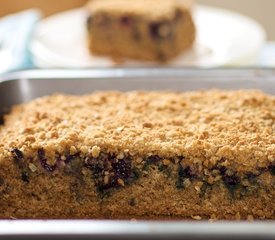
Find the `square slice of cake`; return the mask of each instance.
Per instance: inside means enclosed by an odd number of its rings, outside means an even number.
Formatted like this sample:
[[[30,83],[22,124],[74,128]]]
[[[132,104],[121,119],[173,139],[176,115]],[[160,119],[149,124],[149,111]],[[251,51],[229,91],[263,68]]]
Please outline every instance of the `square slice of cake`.
[[[173,0],[135,0],[131,1],[127,0],[94,0],[88,6],[90,16],[87,22],[90,49],[93,54],[104,55],[108,55],[115,58],[119,58],[123,57],[141,60],[145,60],[163,62],[167,61],[177,56],[187,49],[191,47],[195,38],[195,28],[191,14],[191,3],[187,1]]]

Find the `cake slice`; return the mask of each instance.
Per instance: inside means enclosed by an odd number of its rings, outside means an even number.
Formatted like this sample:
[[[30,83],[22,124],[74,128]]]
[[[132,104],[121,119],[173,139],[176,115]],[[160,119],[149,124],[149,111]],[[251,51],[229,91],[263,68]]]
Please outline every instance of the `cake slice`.
[[[108,55],[115,58],[119,58],[123,57],[141,60],[158,61],[160,62],[167,61],[177,56],[187,49],[192,46],[195,38],[195,27],[192,19],[190,5],[190,1],[170,0],[136,0],[132,1],[126,0],[93,0],[88,6],[90,16],[87,23],[90,50],[93,54],[102,55]]]
[[[275,219],[275,97],[256,91],[225,91],[213,90],[182,93],[170,92],[99,92],[84,96],[55,95],[41,98],[26,104],[15,106],[5,118],[0,130],[0,218],[42,218],[143,219]]]

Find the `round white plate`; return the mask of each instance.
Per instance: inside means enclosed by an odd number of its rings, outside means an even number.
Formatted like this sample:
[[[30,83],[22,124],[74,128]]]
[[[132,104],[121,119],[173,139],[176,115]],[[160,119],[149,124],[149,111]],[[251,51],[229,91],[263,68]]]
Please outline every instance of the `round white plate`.
[[[194,10],[194,18],[197,29],[197,38],[193,48],[183,53],[178,57],[166,65],[171,66],[204,67],[213,67],[235,65],[235,66],[248,65],[255,63],[265,41],[266,34],[264,30],[258,23],[251,19],[236,13],[226,10],[217,8],[202,6],[197,6]],[[115,66],[115,64],[110,58],[104,57],[92,56],[89,52],[87,46],[86,24],[87,14],[84,9],[76,9],[55,15],[44,20],[39,24],[33,41],[31,45],[31,52],[33,56],[34,62],[38,67],[45,68],[55,67],[70,68],[105,67]],[[128,60],[124,64],[124,66],[143,66],[147,63]]]

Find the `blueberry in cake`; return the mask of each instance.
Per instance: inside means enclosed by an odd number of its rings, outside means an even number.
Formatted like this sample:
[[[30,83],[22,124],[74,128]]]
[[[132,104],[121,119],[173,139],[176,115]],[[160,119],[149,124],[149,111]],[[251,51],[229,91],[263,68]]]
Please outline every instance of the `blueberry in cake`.
[[[195,26],[192,19],[191,12],[191,3],[187,0],[183,1],[177,0],[137,0],[129,2],[129,0],[95,0],[88,4],[89,17],[87,22],[87,26],[89,39],[89,46],[92,53],[99,55],[108,55],[112,57],[119,58],[123,57],[151,61],[165,62],[177,56],[187,49],[191,47],[195,38]]]
[[[148,219],[275,219],[275,175],[275,97],[253,90],[227,91],[211,90],[181,93],[173,92],[98,92],[84,96],[53,95],[37,99],[29,103],[16,106],[4,118],[4,122],[0,128],[0,218],[37,218]]]

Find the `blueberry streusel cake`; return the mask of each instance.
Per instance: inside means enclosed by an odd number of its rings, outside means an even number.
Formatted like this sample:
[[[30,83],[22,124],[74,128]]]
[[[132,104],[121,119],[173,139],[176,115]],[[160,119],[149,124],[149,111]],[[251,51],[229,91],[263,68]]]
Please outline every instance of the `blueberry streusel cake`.
[[[176,219],[275,219],[275,97],[254,90],[228,91],[212,90],[182,93],[170,92],[99,92],[84,96],[55,95],[41,98],[26,104],[15,106],[5,118],[0,130],[0,218],[59,218]]]
[[[122,57],[145,60],[164,62],[177,56],[185,50],[192,46],[195,38],[195,26],[192,19],[190,6],[191,4],[189,0],[136,0],[132,1],[126,0],[93,0],[88,6],[88,10],[90,15],[87,22],[90,49],[93,54],[104,55],[109,55],[116,58]]]

